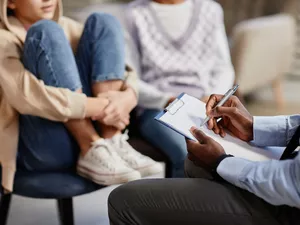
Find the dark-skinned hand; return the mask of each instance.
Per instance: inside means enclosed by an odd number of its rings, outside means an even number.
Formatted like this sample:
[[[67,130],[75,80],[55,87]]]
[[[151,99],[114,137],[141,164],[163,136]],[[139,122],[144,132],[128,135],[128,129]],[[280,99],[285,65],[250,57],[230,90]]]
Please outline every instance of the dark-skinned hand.
[[[247,110],[236,96],[232,96],[223,106],[214,108],[223,97],[223,95],[211,95],[207,103],[206,107],[207,115],[212,118],[208,121],[208,129],[213,130],[215,134],[219,135],[224,138],[226,134],[224,128],[228,129],[231,133],[240,139],[248,142],[253,140],[253,118]],[[219,119],[222,118],[218,123],[216,119]]]
[[[199,130],[194,127],[193,126],[190,130],[193,135],[198,141],[199,142],[196,142],[192,140],[186,140],[187,144],[188,156],[190,160],[194,162],[195,165],[200,166],[205,169],[209,170],[213,169],[215,165],[218,160],[222,155],[226,154],[222,146],[211,138],[206,135],[200,130]]]

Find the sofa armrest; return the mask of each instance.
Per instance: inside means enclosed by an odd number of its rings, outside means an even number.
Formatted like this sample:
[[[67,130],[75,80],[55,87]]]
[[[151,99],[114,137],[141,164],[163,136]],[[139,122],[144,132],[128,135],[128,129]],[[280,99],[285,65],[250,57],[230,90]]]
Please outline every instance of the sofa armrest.
[[[246,94],[255,89],[271,82],[280,76],[282,76],[289,71],[291,65],[294,45],[295,43],[295,32],[296,28],[295,21],[291,16],[283,14],[277,14],[279,15],[263,17],[242,22],[237,25],[234,30],[232,40],[232,60],[236,73],[236,77],[237,81],[240,85],[240,90],[242,94]]]

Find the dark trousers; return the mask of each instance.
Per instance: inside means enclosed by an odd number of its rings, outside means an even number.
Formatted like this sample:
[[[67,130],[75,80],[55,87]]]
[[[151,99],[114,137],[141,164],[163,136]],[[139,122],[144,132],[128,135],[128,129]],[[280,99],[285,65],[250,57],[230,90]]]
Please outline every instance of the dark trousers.
[[[111,194],[108,201],[109,215],[111,225],[200,225],[291,225],[300,225],[300,210],[298,209],[285,206],[273,206],[249,192],[238,188],[226,182],[217,182],[212,179],[210,175],[203,172],[201,168],[195,166],[190,161],[186,161],[186,173],[191,178],[174,179],[141,180],[123,185],[114,190]]]

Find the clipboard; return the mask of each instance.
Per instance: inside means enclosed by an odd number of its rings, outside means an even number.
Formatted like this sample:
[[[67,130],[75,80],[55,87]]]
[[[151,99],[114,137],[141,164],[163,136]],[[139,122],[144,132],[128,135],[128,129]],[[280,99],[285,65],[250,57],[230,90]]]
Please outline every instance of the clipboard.
[[[154,119],[159,122],[171,129],[185,137],[190,140],[192,140],[196,141],[192,134],[188,135],[176,128],[170,124],[160,119],[167,113],[169,113],[169,114],[174,116],[180,109],[185,106],[185,103],[183,99],[182,99],[185,94],[186,93],[183,93],[181,94],[161,112],[157,115]]]
[[[254,146],[235,137],[227,134],[225,138],[222,138],[218,135],[214,134],[214,132],[209,130],[206,126],[200,127],[203,121],[206,117],[206,108],[205,104],[198,99],[192,96],[182,93],[165,109],[156,116],[155,120],[185,137],[190,140],[198,141],[194,137],[189,130],[193,126],[194,126],[201,130],[208,136],[212,138],[220,144],[221,144],[227,154],[231,154],[235,156],[247,159],[254,161],[264,161],[268,160],[273,159],[279,160],[281,156],[284,149],[280,149],[268,150],[265,148],[261,148]]]

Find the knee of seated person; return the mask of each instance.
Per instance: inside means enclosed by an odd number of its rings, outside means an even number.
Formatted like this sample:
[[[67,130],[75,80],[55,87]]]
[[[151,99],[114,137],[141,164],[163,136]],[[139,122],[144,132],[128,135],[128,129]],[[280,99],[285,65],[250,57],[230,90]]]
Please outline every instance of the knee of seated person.
[[[58,40],[64,33],[62,29],[56,22],[49,20],[41,20],[37,22],[30,27],[27,33],[27,37],[33,38],[40,40],[43,38],[41,37],[47,37],[47,39]]]
[[[124,200],[130,196],[133,191],[136,191],[136,189],[134,186],[137,181],[136,181],[125,184],[124,184],[118,187],[111,192],[108,198],[108,207],[113,209],[118,212],[121,210],[123,210],[125,208],[123,204],[122,206],[122,202],[124,202]],[[120,201],[121,200],[123,201]]]
[[[109,14],[105,13],[94,13],[90,15],[86,22],[86,25],[89,29],[89,31],[94,32],[104,33],[109,35],[110,34],[115,35],[121,33],[122,29],[122,28],[117,18]]]

